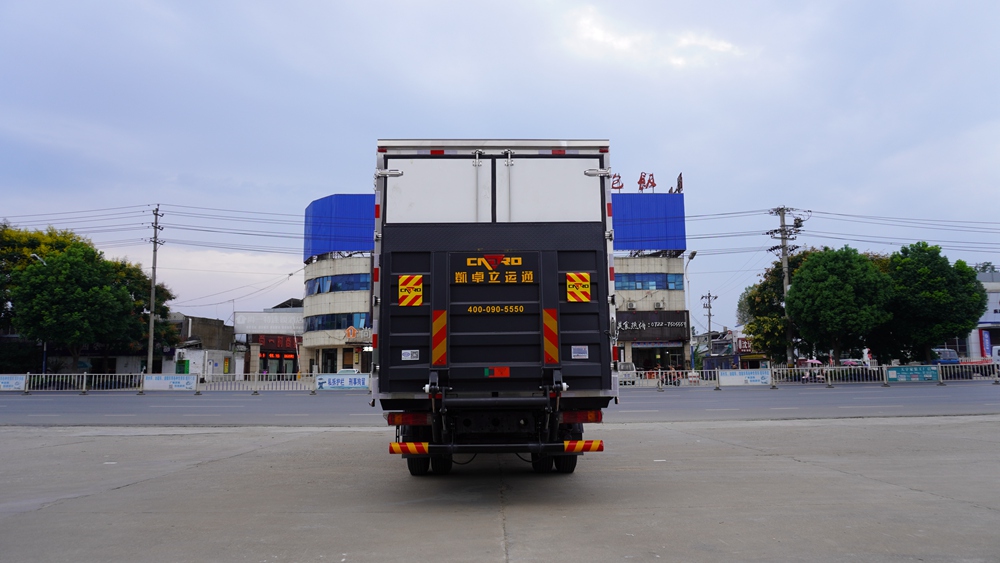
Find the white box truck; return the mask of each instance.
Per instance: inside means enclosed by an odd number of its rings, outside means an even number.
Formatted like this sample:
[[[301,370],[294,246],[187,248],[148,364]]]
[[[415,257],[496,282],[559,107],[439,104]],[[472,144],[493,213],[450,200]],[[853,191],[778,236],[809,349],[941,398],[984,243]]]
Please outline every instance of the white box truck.
[[[608,140],[379,140],[376,167],[375,249],[373,261],[373,392],[398,434],[389,451],[403,456],[412,475],[450,472],[454,454],[528,453],[534,471],[571,473],[581,453],[603,451],[603,441],[582,439],[584,423],[602,422],[602,411],[618,393],[612,373],[612,350],[615,333],[613,238]]]

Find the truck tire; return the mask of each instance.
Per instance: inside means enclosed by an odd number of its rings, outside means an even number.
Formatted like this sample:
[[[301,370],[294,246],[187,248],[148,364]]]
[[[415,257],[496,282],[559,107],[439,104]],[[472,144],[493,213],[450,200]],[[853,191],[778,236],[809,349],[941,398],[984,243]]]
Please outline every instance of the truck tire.
[[[560,473],[567,474],[573,473],[576,467],[578,455],[561,455],[559,456],[554,456],[554,463],[556,471]]]
[[[433,455],[430,459],[431,468],[434,474],[439,475],[447,475],[452,470],[453,464],[453,458],[449,453],[444,455]]]
[[[531,462],[532,468],[535,473],[545,474],[551,471],[553,464],[553,456],[531,453]]]
[[[412,476],[423,476],[427,474],[430,468],[431,461],[430,457],[425,456],[423,457],[413,457],[407,458],[407,468]]]

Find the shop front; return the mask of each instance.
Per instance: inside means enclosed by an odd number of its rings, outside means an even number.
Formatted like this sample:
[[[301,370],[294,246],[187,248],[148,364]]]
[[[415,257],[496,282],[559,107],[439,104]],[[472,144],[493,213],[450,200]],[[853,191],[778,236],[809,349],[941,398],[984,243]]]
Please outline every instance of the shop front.
[[[292,336],[269,334],[255,334],[249,336],[249,342],[258,345],[251,348],[256,350],[259,345],[258,358],[258,369],[262,379],[269,380],[292,380],[297,379],[299,372],[299,350],[302,340],[302,336]],[[248,357],[247,365],[251,365]]]
[[[689,349],[690,335],[687,311],[618,311],[617,318],[619,357],[625,361],[634,363],[637,370],[669,369],[672,365],[675,369],[690,369],[690,354]]]

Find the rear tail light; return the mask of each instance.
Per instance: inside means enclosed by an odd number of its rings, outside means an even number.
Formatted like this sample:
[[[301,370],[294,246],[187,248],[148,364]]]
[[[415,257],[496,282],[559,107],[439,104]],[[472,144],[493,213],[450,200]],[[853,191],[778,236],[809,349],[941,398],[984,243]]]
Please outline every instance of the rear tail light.
[[[602,411],[598,410],[592,411],[565,411],[560,413],[559,417],[560,423],[565,424],[590,423],[600,423],[603,419]]]
[[[389,426],[398,426],[402,425],[411,426],[430,426],[432,423],[432,415],[429,413],[409,413],[389,412],[386,417]]]

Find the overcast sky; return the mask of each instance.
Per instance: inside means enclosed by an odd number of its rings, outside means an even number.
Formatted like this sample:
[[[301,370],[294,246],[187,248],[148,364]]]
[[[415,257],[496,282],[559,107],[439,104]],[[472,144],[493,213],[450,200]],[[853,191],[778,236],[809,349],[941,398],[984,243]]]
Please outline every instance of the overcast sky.
[[[766,232],[779,224],[766,210],[780,206],[798,209],[805,222],[798,244],[890,252],[920,239],[941,245],[950,260],[1000,263],[1000,3],[899,1],[749,2],[467,2],[38,1],[0,0],[0,216],[16,226],[72,228],[87,235],[109,256],[151,265],[151,209],[161,203],[163,231],[157,274],[178,296],[172,308],[188,314],[229,319],[233,311],[258,310],[302,294],[302,215],[310,201],[335,193],[370,193],[378,138],[609,138],[613,168],[634,193],[640,172],[652,172],[664,192],[683,171],[690,249],[699,253],[689,266],[692,319],[700,331],[707,325],[700,296],[714,294],[713,327],[734,325],[737,298],[774,259]]]

